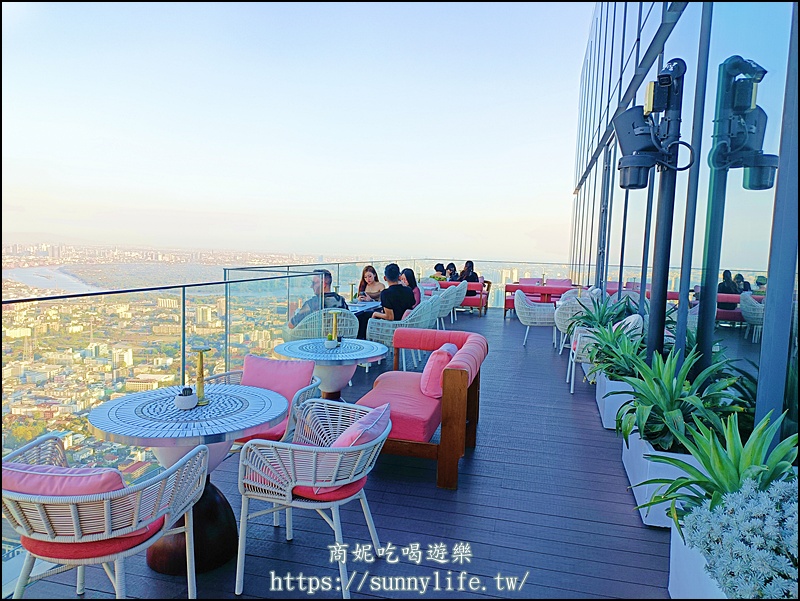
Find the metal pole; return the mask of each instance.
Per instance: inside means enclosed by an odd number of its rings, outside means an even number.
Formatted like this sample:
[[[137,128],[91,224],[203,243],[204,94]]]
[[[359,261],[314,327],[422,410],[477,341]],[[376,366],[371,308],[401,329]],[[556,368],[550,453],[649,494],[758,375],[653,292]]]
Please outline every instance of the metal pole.
[[[653,166],[648,175],[648,186],[645,225],[643,249],[641,274],[640,275],[640,291],[639,314],[644,317],[645,311],[645,296],[647,280],[647,272],[649,260],[649,251],[653,201],[654,197],[655,177],[655,169]]]
[[[646,360],[651,363],[654,352],[663,353],[670,252],[673,224],[675,192],[677,173],[677,169],[658,166],[661,171],[659,183],[659,195],[655,237],[652,290],[650,300],[650,314],[647,344]],[[669,164],[677,167],[681,117],[685,64],[681,59],[672,59],[669,64],[683,64],[683,71],[674,78],[668,92],[667,106],[660,127],[666,127],[666,135],[662,144],[668,151]],[[646,297],[646,285],[640,291],[640,303],[644,304]]]
[[[623,216],[621,238],[620,259],[619,266],[618,283],[617,300],[621,300],[621,294],[623,282],[623,273],[626,237],[627,223],[629,200],[629,189],[625,189]]]
[[[692,124],[693,128],[691,145],[694,151],[695,160],[689,171],[680,280],[678,309],[675,344],[678,355],[678,369],[682,365],[685,355],[686,337],[688,314],[689,287],[692,268],[692,258],[695,229],[698,182],[701,161],[697,160],[701,153],[703,130],[703,117],[706,95],[706,86],[713,7],[713,2],[705,2],[702,9],[699,47],[698,52],[697,70]]]

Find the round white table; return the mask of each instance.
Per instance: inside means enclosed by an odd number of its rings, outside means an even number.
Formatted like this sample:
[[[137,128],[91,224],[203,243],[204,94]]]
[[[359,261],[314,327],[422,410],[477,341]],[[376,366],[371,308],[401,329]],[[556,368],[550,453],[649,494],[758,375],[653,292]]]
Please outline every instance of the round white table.
[[[366,340],[346,338],[342,340],[339,346],[331,349],[325,348],[323,339],[310,339],[293,341],[280,344],[274,348],[274,353],[287,357],[306,360],[313,360],[316,365],[313,374],[320,378],[320,390],[324,399],[341,399],[341,391],[348,383],[354,374],[358,364],[375,362],[384,358],[388,353],[388,348],[383,344]]]
[[[234,440],[280,423],[288,412],[288,400],[277,392],[252,386],[224,384],[210,384],[204,388],[208,404],[185,410],[176,408],[173,400],[183,387],[175,386],[134,393],[106,402],[92,410],[87,417],[90,431],[99,438],[123,444],[150,447],[162,466],[168,468],[199,443],[209,446],[208,473],[212,472],[226,456]],[[228,500],[210,481],[209,475],[202,497],[194,506],[196,572],[206,572],[220,566],[236,555],[238,544],[236,519]],[[173,535],[164,537],[147,550],[147,564],[156,571],[167,574],[185,574],[185,540],[183,536]]]

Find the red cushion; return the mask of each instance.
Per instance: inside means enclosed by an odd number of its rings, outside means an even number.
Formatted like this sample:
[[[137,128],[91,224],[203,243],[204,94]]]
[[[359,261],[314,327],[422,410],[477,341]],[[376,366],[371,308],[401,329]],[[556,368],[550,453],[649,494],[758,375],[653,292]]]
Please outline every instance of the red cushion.
[[[278,424],[272,427],[241,438],[236,439],[236,443],[243,444],[253,439],[277,441],[283,437],[289,417],[287,413],[287,417]]]
[[[145,528],[141,529],[139,534],[118,537],[99,541],[79,543],[64,543],[43,541],[21,536],[20,541],[23,547],[36,556],[52,559],[82,559],[97,558],[117,554],[137,546],[152,537],[163,527],[164,516]]]
[[[376,379],[373,389],[355,403],[359,405],[374,408],[386,403],[390,405],[392,428],[388,438],[428,442],[432,438],[441,422],[441,400],[424,395],[420,389],[421,373],[415,372],[392,371],[382,374]]]
[[[315,492],[314,487],[304,486],[295,486],[292,490],[293,495],[299,497],[311,500],[324,501],[334,501],[343,499],[351,496],[359,492],[364,486],[367,480],[367,475],[360,479],[345,485],[330,487],[322,487],[318,488],[319,492]]]

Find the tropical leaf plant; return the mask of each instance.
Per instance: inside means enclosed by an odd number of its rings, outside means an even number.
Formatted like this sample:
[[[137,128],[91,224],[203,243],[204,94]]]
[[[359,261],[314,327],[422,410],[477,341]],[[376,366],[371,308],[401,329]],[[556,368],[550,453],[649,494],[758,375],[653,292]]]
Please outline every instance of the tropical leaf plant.
[[[576,327],[583,327],[591,330],[604,327],[617,321],[619,321],[625,310],[625,306],[623,301],[613,301],[611,297],[605,297],[601,299],[590,297],[590,303],[586,303],[586,299],[578,299],[584,309],[572,317],[568,332],[571,334]]]
[[[646,348],[640,335],[632,337],[624,328],[610,324],[591,331],[592,342],[590,343],[589,354],[592,367],[587,376],[591,376],[595,373],[601,371],[613,379],[618,379],[622,376],[634,377],[638,374],[634,360],[637,356],[644,360]]]
[[[738,491],[745,480],[751,478],[756,481],[759,490],[766,490],[773,481],[796,478],[792,465],[798,454],[798,433],[793,434],[784,439],[768,454],[769,445],[778,432],[786,411],[770,426],[771,410],[755,427],[743,446],[740,434],[737,414],[733,413],[726,420],[723,433],[724,447],[717,432],[705,425],[698,417],[694,416],[695,427],[689,426],[684,433],[676,429],[674,435],[705,470],[707,474],[683,460],[674,457],[659,455],[644,455],[648,460],[671,465],[688,474],[674,479],[655,478],[634,485],[639,486],[654,484],[660,485],[651,497],[650,501],[637,507],[647,507],[669,501],[667,512],[680,532],[683,519],[688,513],[708,500],[712,510],[722,503],[724,494]]]
[[[633,398],[621,406],[616,417],[616,432],[623,435],[626,445],[630,434],[636,429],[642,439],[649,441],[654,447],[665,451],[686,452],[674,432],[685,434],[686,424],[691,424],[693,416],[697,416],[722,435],[723,427],[721,417],[742,409],[729,389],[736,379],[732,377],[715,379],[711,378],[725,365],[727,360],[714,363],[701,372],[691,383],[688,379],[689,372],[701,355],[694,347],[687,355],[682,365],[678,369],[678,355],[672,350],[664,360],[658,353],[653,353],[652,368],[639,355],[632,358],[639,376],[635,377],[623,376],[619,379],[631,385],[632,391],[615,391],[608,394],[630,394]]]

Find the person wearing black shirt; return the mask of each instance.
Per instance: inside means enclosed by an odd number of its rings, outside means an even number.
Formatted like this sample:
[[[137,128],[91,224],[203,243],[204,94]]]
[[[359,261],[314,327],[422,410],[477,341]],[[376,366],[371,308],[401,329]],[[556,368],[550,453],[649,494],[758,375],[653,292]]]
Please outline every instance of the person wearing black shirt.
[[[752,291],[750,282],[746,281],[741,273],[739,273],[734,276],[734,281],[737,285],[739,293]]]
[[[731,294],[739,294],[739,290],[737,285],[732,278],[730,270],[723,270],[723,281],[718,284],[718,293]],[[719,309],[728,310],[736,309],[737,303],[723,302],[718,302],[717,305]]]
[[[359,330],[357,338],[366,339],[366,333],[369,319],[383,319],[391,321],[400,321],[406,310],[412,309],[415,303],[415,298],[411,289],[401,284],[399,280],[400,276],[400,267],[395,263],[390,263],[385,267],[384,278],[388,287],[382,291],[380,299],[382,307],[380,311],[359,313],[357,316],[359,320]]]
[[[473,261],[469,260],[465,262],[464,269],[459,273],[458,281],[479,282],[479,277],[474,271],[474,265]],[[466,296],[474,296],[478,293],[474,290],[469,290],[466,292]]]
[[[319,295],[321,286],[323,293],[323,308],[335,308],[348,309],[347,303],[343,297],[336,293],[331,291],[332,275],[328,270],[325,269],[315,270],[312,280],[312,287],[314,295],[301,306],[295,313],[289,321],[288,327],[293,330],[303,319],[312,313],[320,309],[320,300]]]
[[[459,274],[454,262],[449,262],[446,268],[446,274],[447,281],[459,281]]]

